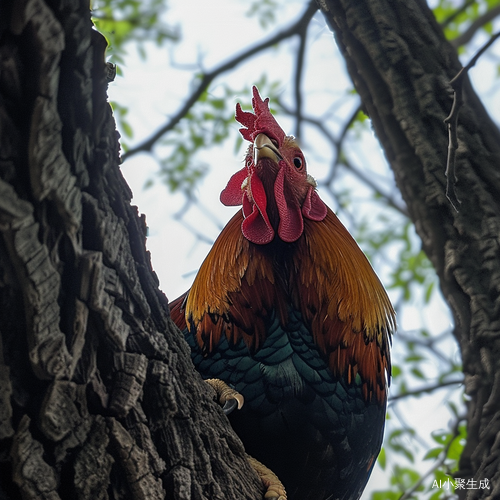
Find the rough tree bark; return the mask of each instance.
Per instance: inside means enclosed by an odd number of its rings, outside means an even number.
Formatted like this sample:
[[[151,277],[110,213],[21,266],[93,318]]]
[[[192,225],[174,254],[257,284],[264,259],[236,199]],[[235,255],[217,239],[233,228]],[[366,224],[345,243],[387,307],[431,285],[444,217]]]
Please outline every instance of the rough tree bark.
[[[500,281],[500,134],[467,81],[464,89],[465,105],[459,115],[457,166],[457,195],[462,202],[457,213],[445,196],[445,176],[448,136],[443,120],[449,114],[452,103],[452,91],[449,82],[461,68],[455,49],[445,39],[425,0],[317,0],[334,33],[350,74],[391,166],[423,245],[439,276],[442,291],[451,309],[454,320],[454,334],[461,349],[468,405],[468,437],[457,478],[490,479],[491,490],[468,489],[460,492],[464,498],[500,498],[500,492]]]
[[[0,499],[158,499],[162,498],[189,499],[261,498],[262,485],[244,458],[242,445],[191,364],[186,345],[169,318],[166,298],[160,291],[145,248],[145,221],[130,204],[131,194],[119,171],[119,146],[114,122],[106,97],[105,39],[92,28],[88,1],[1,0],[0,7],[0,479]]]

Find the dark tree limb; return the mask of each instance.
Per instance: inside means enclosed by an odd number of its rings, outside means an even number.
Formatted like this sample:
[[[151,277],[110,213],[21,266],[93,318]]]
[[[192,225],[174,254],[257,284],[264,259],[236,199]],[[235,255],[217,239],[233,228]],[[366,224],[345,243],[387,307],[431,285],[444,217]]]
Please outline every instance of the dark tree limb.
[[[458,207],[461,202],[456,195],[456,184],[458,180],[456,174],[455,165],[458,146],[458,118],[460,110],[464,104],[463,91],[463,87],[464,77],[468,72],[476,63],[479,58],[496,40],[500,36],[500,32],[498,32],[490,38],[490,39],[475,55],[464,68],[462,68],[454,78],[450,82],[454,92],[453,103],[450,113],[444,120],[448,127],[449,138],[448,151],[445,174],[447,179],[446,190],[446,195],[453,207],[458,211]]]
[[[448,139],[443,120],[451,108],[450,80],[462,69],[455,49],[445,38],[441,29],[424,1],[364,0],[356,3],[346,0],[319,0],[319,5],[333,31],[349,72],[392,169],[425,252],[436,269],[443,294],[449,305],[454,319],[454,335],[461,349],[468,411],[468,436],[457,476],[477,480],[488,478],[493,485],[500,485],[500,457],[497,452],[497,437],[500,432],[500,363],[499,312],[500,255],[498,251],[498,237],[500,225],[500,133],[472,89],[467,76],[463,77],[464,104],[460,113],[461,142],[456,157],[456,167],[461,172],[456,194],[463,201],[458,214],[446,198],[446,181],[444,169]],[[472,499],[474,492],[470,490],[459,493]],[[500,486],[489,495],[500,495]]]
[[[174,128],[186,115],[214,79],[224,73],[236,67],[243,62],[257,54],[288,38],[295,36],[303,31],[307,26],[317,10],[317,6],[314,2],[310,2],[304,12],[295,23],[268,39],[231,58],[226,62],[209,72],[203,73],[201,79],[193,92],[186,100],[180,109],[170,120],[147,139],[138,145],[132,148],[122,155],[123,161],[140,152],[150,152],[159,139]]]
[[[304,61],[307,38],[307,29],[308,25],[304,25],[299,34],[299,47],[296,56],[294,81],[295,111],[295,136],[300,138],[302,134],[302,105],[303,103],[301,87],[302,77],[304,69]]]

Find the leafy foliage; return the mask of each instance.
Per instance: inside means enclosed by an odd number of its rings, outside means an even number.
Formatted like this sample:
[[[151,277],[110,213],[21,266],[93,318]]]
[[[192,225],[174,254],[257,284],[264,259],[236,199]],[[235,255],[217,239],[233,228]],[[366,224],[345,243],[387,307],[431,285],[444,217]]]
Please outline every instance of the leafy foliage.
[[[108,57],[116,64],[117,74],[122,75],[121,65],[125,64],[128,48],[133,46],[145,60],[147,56],[147,47],[152,42],[158,46],[162,46],[167,43],[174,43],[180,41],[180,29],[169,26],[162,21],[166,10],[166,2],[162,0],[97,0],[91,2],[92,20],[97,29],[104,35],[108,43],[107,52]],[[127,140],[133,138],[133,128],[127,117],[129,109],[125,103],[111,102],[114,113],[115,119],[122,134],[121,146],[125,152],[128,148]]]
[[[450,0],[442,0],[434,7],[433,11],[437,21],[443,26],[444,33],[449,40],[453,40],[457,39],[475,22],[494,8],[498,6],[497,0],[485,0],[465,1],[460,5],[457,6],[457,2]],[[491,22],[486,21],[479,24],[479,29],[484,31],[488,35],[492,35],[493,26]]]
[[[91,4],[93,22],[96,27],[106,38],[108,42],[108,53],[113,59],[115,63],[123,63],[126,52],[126,44],[133,44],[140,54],[145,58],[147,54],[146,45],[152,41],[158,45],[162,45],[167,42],[175,42],[180,39],[180,32],[178,28],[173,28],[163,23],[162,19],[166,9],[164,0],[97,0]]]
[[[458,469],[458,461],[461,455],[467,437],[466,426],[458,416],[453,429],[436,431],[430,434],[437,445],[429,450],[422,459],[434,463],[424,475],[413,467],[405,467],[395,464],[390,482],[390,488],[372,493],[372,500],[384,498],[396,498],[400,500],[421,499],[435,500],[449,498],[456,488],[456,482],[453,475]],[[405,433],[414,438],[415,433],[402,430],[394,430],[386,440],[386,447],[378,458],[383,457],[385,470],[385,457],[387,453],[403,455],[408,461],[413,462],[414,458],[409,449],[411,445],[402,443]]]
[[[222,143],[227,137],[229,128],[233,123],[233,111],[229,109],[227,101],[232,92],[228,87],[224,87],[224,97],[217,97],[205,91],[186,116],[186,120],[175,127],[171,134],[162,141],[162,145],[167,147],[169,154],[160,160],[160,176],[172,192],[181,189],[189,193],[208,170],[208,165],[196,160],[196,154],[199,150]],[[153,182],[152,178],[149,182]]]
[[[276,14],[278,10],[278,2],[274,0],[257,0],[252,2],[247,12],[247,16],[256,16],[259,20],[260,25],[264,28],[268,27],[276,22]]]

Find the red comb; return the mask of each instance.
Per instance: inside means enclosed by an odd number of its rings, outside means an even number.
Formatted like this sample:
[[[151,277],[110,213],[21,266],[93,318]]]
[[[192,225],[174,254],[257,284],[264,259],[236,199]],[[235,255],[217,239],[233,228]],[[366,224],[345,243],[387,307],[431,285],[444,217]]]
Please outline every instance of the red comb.
[[[253,86],[253,93],[252,104],[254,113],[243,111],[239,103],[236,106],[236,114],[234,118],[246,128],[241,128],[240,131],[244,139],[253,142],[258,134],[263,133],[275,140],[281,145],[285,136],[285,134],[269,110],[269,98],[262,100],[257,87]]]

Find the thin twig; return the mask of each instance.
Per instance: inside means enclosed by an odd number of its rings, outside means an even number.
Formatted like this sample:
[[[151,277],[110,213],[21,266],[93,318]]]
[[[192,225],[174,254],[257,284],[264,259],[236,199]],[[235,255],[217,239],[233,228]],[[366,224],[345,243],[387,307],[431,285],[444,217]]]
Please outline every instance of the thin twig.
[[[359,113],[362,109],[362,105],[360,102],[356,109],[352,112],[349,118],[345,123],[343,128],[339,136],[338,141],[338,149],[337,156],[340,156],[341,151],[343,142],[345,137],[346,136],[348,131],[352,125],[355,121]]]
[[[427,337],[415,337],[413,333],[419,330],[398,330],[398,338],[403,341],[409,343],[413,343],[427,347],[446,340],[450,337],[451,333],[451,329],[445,329],[441,333]]]
[[[344,140],[350,128],[356,119],[358,114],[361,109],[361,104],[360,102],[356,109],[354,109],[349,118],[345,122],[342,129],[340,134],[334,143],[335,151],[335,158],[327,178],[323,179],[323,184],[330,185],[334,181],[338,167],[343,164],[343,160],[344,156],[342,152],[343,150]],[[348,169],[350,165],[345,164]]]
[[[398,331],[398,338],[400,342],[412,343],[428,350],[435,356],[444,362],[450,364],[448,365],[453,366],[452,360],[448,357],[441,353],[435,345],[445,340],[449,339],[451,332],[450,330],[446,330],[438,335],[426,338],[416,338],[410,335],[406,335],[402,332]]]
[[[281,31],[274,36],[262,42],[234,57],[230,59],[210,72],[204,73],[198,85],[177,113],[163,126],[149,138],[125,153],[122,157],[123,161],[140,152],[149,152],[160,138],[165,134],[173,129],[188,112],[214,79],[220,75],[234,68],[244,61],[253,56],[282,41],[295,35],[303,30],[304,24],[308,24],[317,10],[317,5],[311,1],[305,11],[296,22],[288,28]]]
[[[194,199],[188,195],[186,195],[186,199],[184,204],[181,209],[176,212],[172,215],[172,218],[180,223],[193,234],[198,242],[202,242],[211,245],[213,244],[214,240],[210,238],[190,224],[184,219],[184,216],[193,204],[197,204]],[[220,227],[219,221],[214,221],[216,225]]]
[[[471,6],[475,3],[475,0],[466,0],[462,6],[457,9],[449,16],[443,21],[440,24],[442,28],[445,28],[454,20],[461,14],[464,12]]]
[[[375,182],[372,181],[370,174],[364,172],[359,169],[353,165],[344,157],[340,162],[345,168],[351,172],[359,179],[372,189],[377,195],[385,199],[387,204],[406,217],[410,217],[406,209],[406,208],[397,203],[394,198],[380,189]]]
[[[307,24],[299,34],[299,48],[297,52],[294,87],[296,109],[296,115],[295,136],[299,138],[301,137],[302,113],[302,104],[303,102],[301,90],[301,83],[304,67],[305,50],[307,38]]]
[[[401,424],[404,430],[408,430],[411,434],[411,438],[417,442],[421,447],[425,449],[429,446],[428,442],[418,433],[414,433],[412,428],[408,422],[406,417],[402,414],[397,406],[391,406],[391,413]]]
[[[479,29],[480,29],[486,24],[492,21],[496,17],[500,15],[500,5],[498,5],[489,10],[472,22],[470,26],[460,35],[455,38],[456,39],[451,40],[451,44],[456,48],[464,45],[470,41]]]
[[[461,202],[458,198],[455,189],[457,180],[456,173],[456,152],[458,148],[458,116],[461,108],[464,102],[463,95],[463,81],[468,72],[476,63],[479,58],[495,41],[500,36],[500,32],[498,32],[490,38],[490,39],[475,55],[466,66],[462,68],[459,72],[450,82],[454,92],[454,97],[451,111],[448,117],[444,121],[448,126],[449,137],[447,161],[445,174],[447,179],[446,190],[446,196],[454,208],[458,213],[458,207]]]
[[[479,58],[496,40],[500,36],[500,32],[498,32],[491,36],[490,40],[486,43],[481,48],[469,62],[459,73],[458,75],[454,77],[450,83],[452,83],[459,78],[462,71],[468,72],[476,63]]]
[[[444,120],[448,127],[448,132],[449,136],[447,161],[445,173],[446,179],[446,196],[454,208],[458,213],[458,207],[461,202],[457,197],[455,187],[457,180],[455,169],[456,152],[458,148],[458,116],[460,109],[463,104],[462,81],[461,79],[459,84],[453,85],[454,91],[454,98],[452,108],[449,116]]]
[[[417,396],[421,395],[425,393],[429,393],[442,388],[453,385],[459,385],[465,382],[462,380],[449,380],[451,381],[446,381],[432,385],[426,386],[421,388],[408,391],[404,393],[399,394],[389,397],[389,404],[409,397]]]

